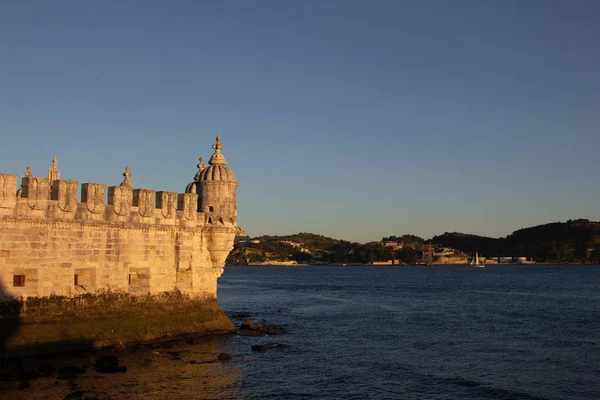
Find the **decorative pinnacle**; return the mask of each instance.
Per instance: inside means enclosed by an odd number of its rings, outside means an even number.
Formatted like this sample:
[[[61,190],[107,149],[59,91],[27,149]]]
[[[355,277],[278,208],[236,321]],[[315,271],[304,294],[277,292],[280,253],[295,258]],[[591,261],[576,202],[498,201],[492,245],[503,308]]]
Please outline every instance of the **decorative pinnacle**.
[[[206,165],[204,163],[204,157],[200,157],[199,160],[199,164],[197,164],[198,171],[197,172],[195,175],[194,180],[198,182],[200,181],[200,176],[201,172],[205,169]]]
[[[216,138],[216,144],[212,145],[212,148],[216,150],[217,149],[221,150],[225,147],[220,143],[222,139],[222,138],[219,134]]]
[[[125,171],[122,175],[124,176],[124,178],[120,185],[120,186],[124,187],[133,188],[133,185],[130,179],[131,174],[129,165],[128,167],[127,165]]]
[[[53,182],[60,179],[60,173],[58,169],[58,165],[57,158],[55,155],[52,162],[52,166],[48,169],[48,179],[51,187]]]
[[[31,167],[29,164],[26,168],[25,176],[27,177],[31,177],[32,176]]]
[[[224,157],[221,153],[221,150],[225,147],[220,143],[222,139],[220,135],[216,137],[216,144],[212,145],[212,147],[215,151],[214,153],[211,157],[209,161],[210,166],[211,165],[225,165],[226,161]]]

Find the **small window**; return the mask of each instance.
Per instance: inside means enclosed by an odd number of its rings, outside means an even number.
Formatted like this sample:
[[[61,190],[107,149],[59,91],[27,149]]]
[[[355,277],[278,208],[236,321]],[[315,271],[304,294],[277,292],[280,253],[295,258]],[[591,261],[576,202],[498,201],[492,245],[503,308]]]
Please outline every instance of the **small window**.
[[[209,206],[208,209],[209,212],[214,212],[214,206]]]
[[[210,216],[208,219],[208,223],[211,224],[213,224],[212,219]]]
[[[138,278],[137,273],[132,273],[128,275],[128,281],[129,285],[134,285],[138,284]]]
[[[14,275],[13,278],[13,286],[16,287],[24,287],[25,285],[25,275]]]
[[[79,276],[80,275],[76,274],[74,276],[74,286],[79,286]]]

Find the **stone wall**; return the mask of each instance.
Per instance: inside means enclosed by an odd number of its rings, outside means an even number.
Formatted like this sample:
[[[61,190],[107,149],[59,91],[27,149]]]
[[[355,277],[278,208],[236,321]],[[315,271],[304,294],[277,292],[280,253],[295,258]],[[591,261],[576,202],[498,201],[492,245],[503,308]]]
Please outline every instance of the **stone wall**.
[[[210,300],[192,298],[178,291],[166,292],[159,295],[136,296],[121,292],[101,291],[94,295],[81,295],[73,297],[61,297],[31,298],[27,300],[13,301],[13,314],[4,316],[4,323],[13,324],[19,335],[13,335],[5,346],[9,355],[25,355],[62,352],[90,348],[103,348],[113,346],[126,346],[131,344],[180,338],[188,335],[199,336],[209,334],[218,334],[234,332],[235,328],[214,299]]]
[[[80,202],[77,198],[79,183],[72,180],[51,180],[26,174],[22,179],[21,189],[17,191],[17,175],[0,174],[0,290],[13,297],[28,297],[58,295],[69,296],[106,289],[137,294],[158,293],[176,289],[197,297],[216,298],[217,277],[221,275],[226,254],[231,250],[237,229],[235,220],[229,219],[222,224],[210,222],[204,212],[198,212],[198,194],[192,193],[157,192],[147,189],[134,189],[128,185],[107,187],[102,184],[82,183]]]

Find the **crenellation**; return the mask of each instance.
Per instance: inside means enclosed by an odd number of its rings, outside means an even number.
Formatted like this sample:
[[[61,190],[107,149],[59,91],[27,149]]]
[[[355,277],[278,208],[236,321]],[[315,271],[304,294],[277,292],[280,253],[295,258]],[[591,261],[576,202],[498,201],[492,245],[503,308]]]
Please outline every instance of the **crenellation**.
[[[203,222],[204,218],[203,213],[198,212],[198,195],[194,193],[183,193],[177,195],[177,208],[181,213],[181,221],[187,226],[195,226],[198,220]]]
[[[47,178],[43,178],[31,176],[22,177],[21,194],[21,198],[25,199],[24,204],[17,203],[18,211],[20,214],[24,214],[34,218],[42,218],[46,217],[50,192],[49,182]]]
[[[155,191],[146,189],[133,189],[133,206],[138,208],[138,212],[140,216],[145,217],[154,217],[155,201]]]
[[[81,200],[77,201],[79,182],[74,180],[60,180],[56,158],[47,178],[34,177],[29,168],[22,180],[21,190],[17,190],[17,175],[0,174],[0,280],[8,282],[6,290],[15,296],[73,295],[107,289],[142,294],[178,290],[201,297],[216,298],[216,282],[238,231],[235,192],[237,184],[220,151],[223,147],[218,137],[210,167],[199,170],[187,193],[134,189],[130,177],[132,172],[127,168],[120,186],[91,183],[81,183]],[[210,216],[212,224],[205,223]]]
[[[16,194],[17,190],[17,175],[11,174],[0,174],[0,215],[5,215],[9,214],[11,209],[15,208],[17,200]]]
[[[108,189],[108,200],[107,204],[113,207],[108,207],[112,212],[107,212],[107,220],[112,221],[127,222],[130,217],[132,205],[133,205],[133,189],[126,186],[110,186]]]
[[[176,217],[177,213],[177,192],[173,192],[157,191],[156,194],[156,208],[160,210],[161,216],[167,219],[172,219]]]
[[[53,218],[73,220],[76,218],[76,214],[79,204],[77,201],[78,182],[73,180],[55,180],[53,183],[50,198],[51,200],[48,205],[48,217]]]
[[[87,183],[83,183],[81,187],[81,203],[85,203],[86,208],[89,213],[97,215],[104,215],[105,206],[106,184]]]

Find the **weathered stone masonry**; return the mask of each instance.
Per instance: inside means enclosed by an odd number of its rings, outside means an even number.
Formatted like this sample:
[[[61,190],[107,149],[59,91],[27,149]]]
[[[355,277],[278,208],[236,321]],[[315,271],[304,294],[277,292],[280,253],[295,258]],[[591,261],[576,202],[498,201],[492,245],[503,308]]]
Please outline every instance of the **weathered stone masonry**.
[[[139,294],[154,294],[177,289],[197,297],[216,298],[217,279],[222,273],[225,261],[237,232],[236,181],[221,152],[223,148],[219,136],[207,168],[201,160],[194,181],[187,186],[186,193],[167,192],[133,188],[128,167],[120,187],[91,183],[81,183],[81,199],[77,201],[79,182],[71,180],[61,180],[55,159],[46,178],[32,176],[29,167],[21,183],[21,188],[17,191],[17,175],[0,174],[0,283],[4,291],[14,298],[56,295],[70,296],[83,293],[95,293],[102,288]]]

